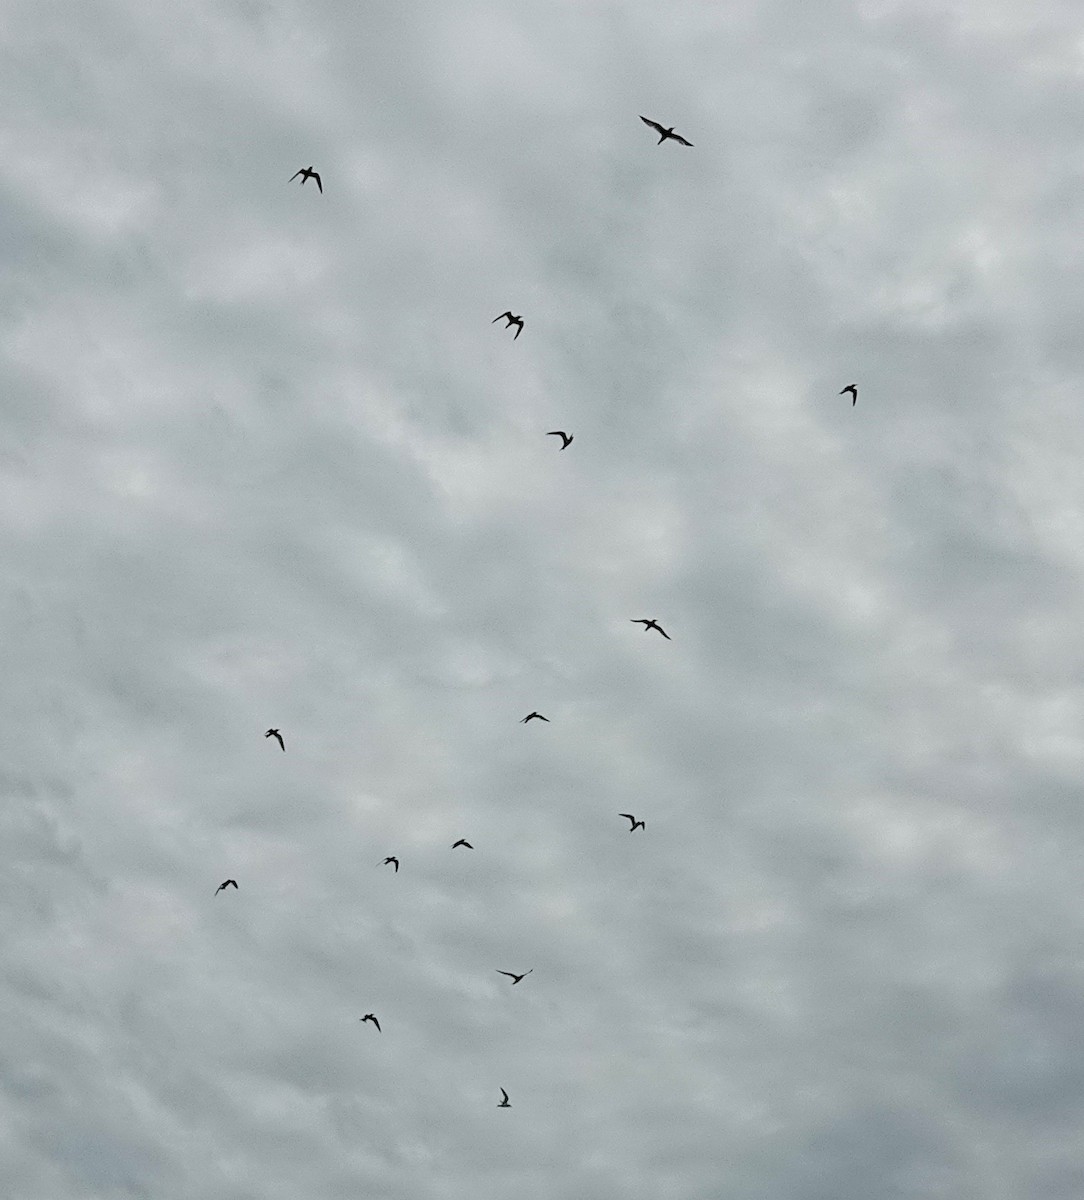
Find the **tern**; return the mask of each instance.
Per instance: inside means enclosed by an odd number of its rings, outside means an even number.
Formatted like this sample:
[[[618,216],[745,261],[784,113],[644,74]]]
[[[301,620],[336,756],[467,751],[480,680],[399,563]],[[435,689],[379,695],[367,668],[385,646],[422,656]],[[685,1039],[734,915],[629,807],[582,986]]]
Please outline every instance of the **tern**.
[[[563,440],[562,450],[566,449],[568,446],[574,439],[573,435],[568,434],[563,431],[549,431],[546,436],[560,436]]]
[[[498,970],[497,973],[510,977],[512,980],[512,986],[514,986],[528,975],[533,972],[533,967],[531,970],[519,975],[505,971]]]
[[[540,719],[548,723],[549,719],[537,712],[533,712],[519,722],[520,723],[526,723],[533,719]]]
[[[629,623],[642,623],[645,627],[645,632],[655,628],[662,636],[668,640],[672,640],[665,632],[658,623],[656,619],[632,619]]]
[[[229,886],[233,886],[235,890],[239,888],[235,880],[228,879],[217,887],[215,894]]]
[[[469,842],[464,839],[459,839],[453,844],[452,848],[456,848],[462,846],[466,848],[473,849],[473,846]]]
[[[303,177],[301,181],[302,185],[310,178],[314,178],[322,195],[322,184],[320,175],[313,170],[312,166],[300,169],[291,179],[291,182],[299,176]]]
[[[637,820],[632,814],[624,813],[617,814],[630,820],[631,824],[630,832],[634,832],[637,828],[646,829],[645,822],[642,820]]]
[[[522,316],[514,316],[509,309],[495,318],[491,323],[495,323],[501,319],[507,319],[506,329],[515,325],[519,326],[513,340],[517,340],[523,329],[524,324]]]
[[[381,1031],[380,1023],[373,1013],[369,1013],[359,1020],[363,1023],[368,1022],[372,1022],[376,1027],[378,1031]]]
[[[850,384],[840,391],[839,396],[850,392],[852,395],[852,407],[856,405],[857,399],[857,384]]]
[[[692,147],[692,143],[688,141],[683,137],[674,133],[673,127],[665,128],[660,124],[641,115],[640,119],[647,125],[657,131],[660,135],[658,144],[662,144],[663,141],[669,139],[674,140],[688,147]]]
[[[388,856],[383,861],[382,865],[394,864],[396,874],[399,868],[399,860],[394,856]]]
[[[278,741],[282,750],[285,751],[285,747],[283,739],[279,730],[277,729],[268,729],[265,734],[265,738],[275,737]]]
[[[503,1108],[511,1107],[509,1100],[508,1094],[502,1086],[501,1091],[503,1098],[502,1102],[496,1107]]]

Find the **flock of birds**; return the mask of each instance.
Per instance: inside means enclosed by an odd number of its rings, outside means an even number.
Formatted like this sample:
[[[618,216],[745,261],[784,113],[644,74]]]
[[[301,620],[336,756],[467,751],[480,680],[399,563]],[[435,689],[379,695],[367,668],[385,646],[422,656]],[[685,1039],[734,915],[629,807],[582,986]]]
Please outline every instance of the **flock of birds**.
[[[659,123],[641,115],[640,119],[660,135],[658,145],[670,139],[689,148],[694,144],[674,132],[674,127],[664,127]],[[517,327],[513,340],[517,340],[524,328],[524,318],[507,310],[493,319],[492,323],[505,319],[507,328]],[[311,166],[297,170],[290,182],[300,177],[302,187],[310,178],[314,179],[321,194],[323,190],[321,177]],[[667,640],[672,640],[655,618],[637,618],[630,623],[643,624],[645,633],[654,630]],[[647,831],[645,821],[629,813],[620,813],[619,816],[630,821],[630,834],[639,829]],[[547,436],[556,436],[562,439],[561,451],[566,450],[573,440],[573,435],[561,430],[548,431]],[[533,968],[520,974],[499,970],[495,972],[511,978],[513,987],[533,972]],[[284,752],[286,748],[280,729],[268,728],[264,738],[275,738]],[[852,383],[841,390],[839,395],[851,394],[853,407],[857,402],[857,385]],[[358,1020],[362,1023],[371,1022],[379,1032],[382,1026],[374,1013],[368,1013]],[[525,724],[533,720],[550,721],[542,714],[534,710],[519,722]],[[398,857],[391,855],[384,858],[381,865],[393,865],[397,875],[400,865]],[[451,848],[475,849],[466,839],[459,838]],[[237,880],[227,879],[216,890],[215,894],[229,887],[238,888]],[[511,1107],[507,1091],[501,1087],[502,1101],[497,1107],[502,1108]]]

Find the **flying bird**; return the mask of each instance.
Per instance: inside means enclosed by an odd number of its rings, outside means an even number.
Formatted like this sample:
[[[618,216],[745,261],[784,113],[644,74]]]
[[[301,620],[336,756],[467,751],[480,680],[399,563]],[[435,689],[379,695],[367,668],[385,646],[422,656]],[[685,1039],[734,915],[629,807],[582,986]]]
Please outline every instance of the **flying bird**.
[[[231,885],[237,890],[238,886],[235,880],[231,879],[227,879],[216,889],[215,896],[220,891]]]
[[[373,1013],[369,1013],[359,1020],[363,1023],[371,1021],[376,1027],[378,1031],[381,1031],[380,1023]]]
[[[641,115],[640,119],[647,125],[657,131],[660,135],[658,144],[662,144],[663,140],[671,139],[691,148],[693,144],[680,135],[676,135],[673,131],[673,127],[665,128],[660,124]]]
[[[505,971],[499,971],[495,972],[510,977],[512,980],[512,986],[514,986],[528,975],[533,972],[533,967],[531,970],[519,975]]]
[[[500,1088],[502,1094],[503,1100],[497,1107],[504,1108],[511,1107],[509,1100],[508,1094],[504,1088]]]
[[[507,319],[506,329],[510,328],[514,325],[518,325],[517,332],[514,336],[513,340],[517,340],[523,329],[524,322],[521,316],[514,316],[509,309],[495,318],[491,323],[495,323],[501,319]]]
[[[856,405],[857,399],[857,384],[846,385],[846,387],[840,391],[839,396],[850,392],[852,395],[852,407]]]
[[[546,436],[560,436],[563,440],[562,450],[566,449],[568,446],[574,439],[573,435],[568,434],[563,431],[549,431]]]
[[[275,737],[278,741],[282,750],[285,751],[285,747],[283,739],[279,730],[277,729],[268,729],[265,734],[265,738]]]
[[[651,629],[657,630],[662,636],[668,640],[672,640],[665,632],[658,623],[656,619],[632,619],[629,623],[640,623],[645,625],[645,633]]]
[[[632,814],[624,813],[617,814],[630,820],[631,824],[630,832],[634,832],[638,828],[646,829],[645,822],[642,820],[637,820]]]
[[[549,719],[544,717],[543,715],[537,712],[533,712],[523,719],[522,719],[520,723],[526,723],[533,719],[540,719],[548,723]]]
[[[300,169],[291,179],[291,182],[299,176],[302,176],[302,187],[308,178],[314,178],[322,195],[322,184],[320,175],[313,170],[312,166]]]
[[[399,866],[399,861],[397,857],[393,856],[388,856],[383,861],[382,865],[394,864],[396,873],[398,872]]]
[[[452,848],[456,848],[460,846],[467,847],[465,848],[473,849],[473,846],[469,842],[464,839],[459,839],[453,844]]]

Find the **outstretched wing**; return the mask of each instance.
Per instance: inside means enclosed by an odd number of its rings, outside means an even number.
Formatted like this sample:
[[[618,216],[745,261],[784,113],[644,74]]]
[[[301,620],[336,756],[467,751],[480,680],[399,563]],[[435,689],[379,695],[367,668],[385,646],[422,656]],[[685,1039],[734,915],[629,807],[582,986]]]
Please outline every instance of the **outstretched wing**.
[[[508,1094],[505,1089],[501,1088],[502,1098],[504,1102],[508,1102],[509,1098]]]
[[[666,132],[665,130],[660,124],[641,115],[640,118],[645,124],[654,129],[661,134]]]
[[[680,135],[672,134],[670,136],[672,140],[675,140],[684,145],[691,148],[693,144]]]
[[[634,824],[636,820],[632,814],[625,813],[621,813],[617,814],[628,819]]]
[[[668,640],[672,640],[669,636],[661,627],[656,624],[655,627],[662,636]]]
[[[506,318],[511,319],[513,315],[510,310],[501,314],[490,323],[493,323]]]
[[[303,170],[299,170],[295,175],[291,177],[290,182],[297,178],[304,173]]]
[[[497,972],[510,978],[516,979],[516,976],[512,973],[501,970],[497,970]]]
[[[317,183],[319,191],[322,195],[322,183],[320,175],[318,173],[312,172],[312,178],[314,178]]]

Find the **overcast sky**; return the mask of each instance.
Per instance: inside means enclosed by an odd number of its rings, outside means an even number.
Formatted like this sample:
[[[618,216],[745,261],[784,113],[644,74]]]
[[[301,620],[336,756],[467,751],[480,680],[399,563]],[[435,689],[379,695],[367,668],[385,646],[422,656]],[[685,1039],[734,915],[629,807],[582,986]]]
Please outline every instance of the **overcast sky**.
[[[0,19],[0,679],[0,1196],[30,1200],[1075,1200],[1084,1192],[1084,622],[1084,155],[1084,17],[1076,0],[736,0],[185,0],[8,0]],[[695,146],[657,143],[639,115],[673,126]],[[525,317],[522,337],[491,321],[506,308]],[[312,163],[325,191],[289,176]],[[657,617],[672,640],[630,622]]]

